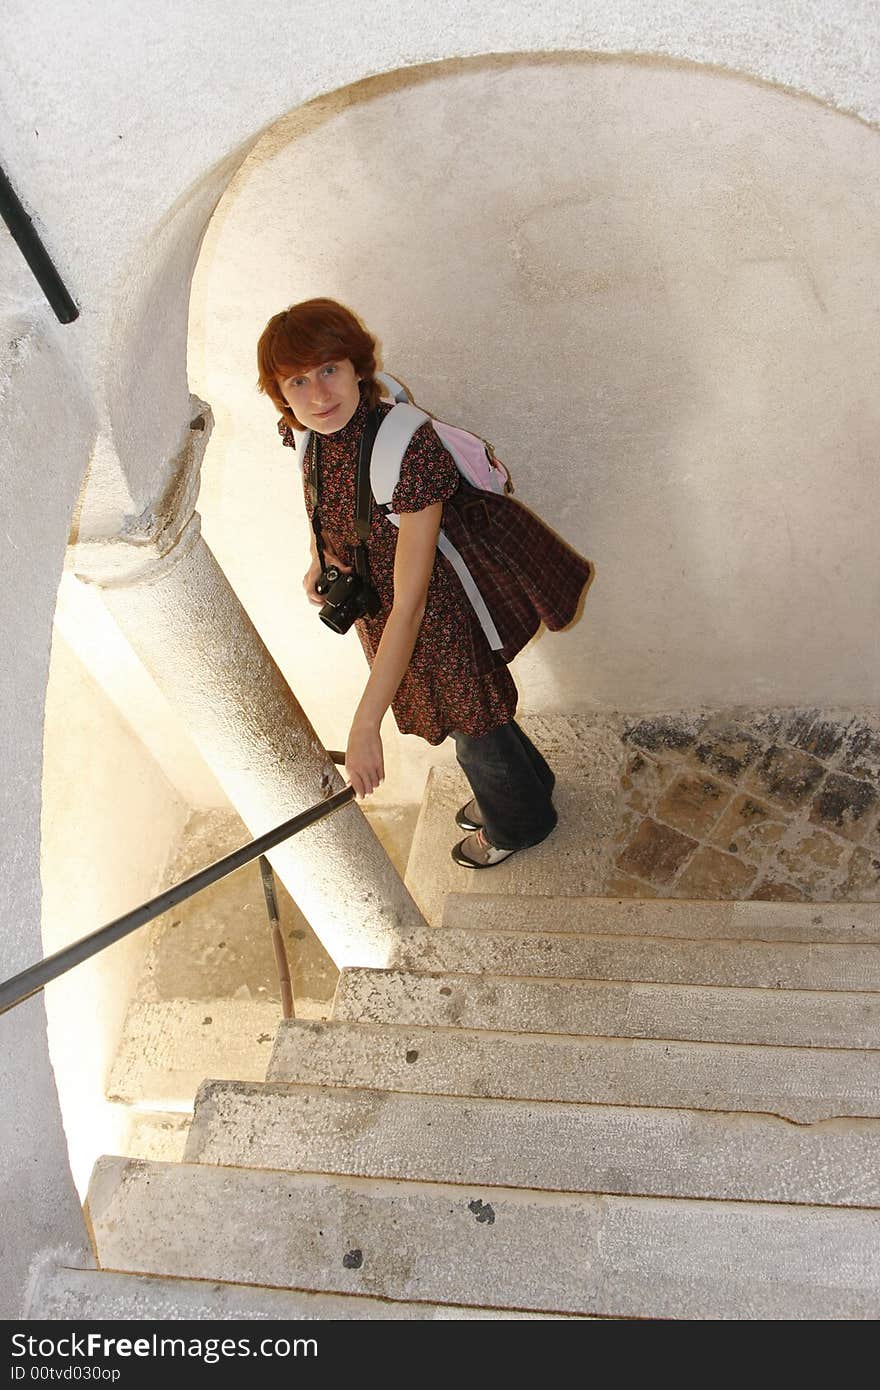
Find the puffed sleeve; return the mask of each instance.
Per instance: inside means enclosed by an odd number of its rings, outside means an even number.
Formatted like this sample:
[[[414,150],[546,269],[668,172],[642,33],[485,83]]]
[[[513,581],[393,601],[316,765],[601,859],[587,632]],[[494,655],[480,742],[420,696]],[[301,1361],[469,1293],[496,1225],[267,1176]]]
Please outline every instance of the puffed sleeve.
[[[392,510],[397,513],[416,512],[452,496],[458,487],[460,476],[452,457],[444,447],[430,422],[426,421],[414,433],[401,462],[400,476],[391,498]]]

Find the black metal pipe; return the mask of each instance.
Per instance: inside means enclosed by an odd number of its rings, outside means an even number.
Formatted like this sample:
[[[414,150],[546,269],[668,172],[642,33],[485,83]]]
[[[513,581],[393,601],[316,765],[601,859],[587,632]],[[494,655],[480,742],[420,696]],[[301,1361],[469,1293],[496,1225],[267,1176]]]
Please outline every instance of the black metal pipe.
[[[38,234],[4,171],[0,167],[0,214],[42,289],[52,309],[61,323],[70,323],[79,317],[79,310],[63,283]]]
[[[281,926],[274,873],[271,865],[265,856],[260,856],[259,865],[262,884],[271,931],[282,1002],[282,1015],[285,1020],[294,1018],[294,1003],[290,967]]]
[[[5,1012],[35,994],[49,982],[196,893],[247,863],[251,862],[293,835],[331,814],[353,800],[356,794],[354,788],[348,787],[310,808],[152,899],[114,921],[0,984],[0,1013]]]

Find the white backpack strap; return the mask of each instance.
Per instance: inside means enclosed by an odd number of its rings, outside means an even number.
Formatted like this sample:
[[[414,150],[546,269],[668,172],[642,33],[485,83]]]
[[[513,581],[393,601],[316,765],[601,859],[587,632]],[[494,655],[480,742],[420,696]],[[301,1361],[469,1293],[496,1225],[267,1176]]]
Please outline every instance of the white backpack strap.
[[[437,547],[451,563],[475,612],[492,650],[497,651],[503,647],[503,643],[492,618],[475,581],[463,558],[441,529],[438,538]]]
[[[374,498],[378,506],[389,506],[400,475],[401,462],[412,437],[416,430],[430,418],[425,412],[408,403],[401,403],[393,407],[382,420],[373,445],[370,468],[371,485]]]
[[[371,486],[376,505],[389,507],[400,475],[401,462],[412,437],[417,429],[431,417],[405,400],[393,407],[383,419],[374,442],[371,459]],[[441,529],[438,536],[437,547],[452,565],[473,608],[492,650],[499,651],[504,645],[485,602],[471,573],[461,555]],[[396,513],[388,512],[385,518],[399,528],[400,520]]]
[[[387,373],[376,373],[375,379],[381,383],[386,388],[386,392],[396,403],[406,403],[411,401],[411,397],[405,387],[394,378]]]
[[[501,650],[504,645],[489,611],[468,567],[459,552],[441,529],[438,536],[437,547],[447,558],[455,571],[470,602],[492,650],[496,651]],[[388,512],[385,518],[399,528],[400,520],[398,513]]]

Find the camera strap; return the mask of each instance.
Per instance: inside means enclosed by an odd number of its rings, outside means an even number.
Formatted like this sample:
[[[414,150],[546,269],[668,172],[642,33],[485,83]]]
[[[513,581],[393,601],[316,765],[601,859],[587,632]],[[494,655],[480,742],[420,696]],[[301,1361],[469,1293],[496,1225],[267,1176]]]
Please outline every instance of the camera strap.
[[[355,526],[358,542],[355,552],[354,563],[355,572],[365,580],[369,580],[369,565],[366,545],[370,534],[373,500],[370,482],[370,463],[373,446],[379,426],[378,411],[374,409],[368,414],[360,441],[356,482],[356,505]],[[312,514],[311,518],[321,570],[326,568],[319,515],[321,492],[320,447],[317,431],[311,434],[308,462],[308,483]]]

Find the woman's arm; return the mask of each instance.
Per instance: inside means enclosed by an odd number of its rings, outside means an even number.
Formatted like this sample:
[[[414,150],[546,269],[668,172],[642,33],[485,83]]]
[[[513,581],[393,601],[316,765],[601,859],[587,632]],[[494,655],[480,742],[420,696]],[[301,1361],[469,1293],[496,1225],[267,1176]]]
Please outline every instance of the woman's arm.
[[[346,773],[360,798],[374,791],[384,777],[384,765],[379,726],[395,695],[409,664],[423,618],[429,583],[435,560],[443,503],[438,501],[420,511],[401,514],[394,569],[394,600],[373,663],[371,673],[352,723],[346,755]]]

